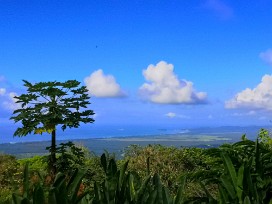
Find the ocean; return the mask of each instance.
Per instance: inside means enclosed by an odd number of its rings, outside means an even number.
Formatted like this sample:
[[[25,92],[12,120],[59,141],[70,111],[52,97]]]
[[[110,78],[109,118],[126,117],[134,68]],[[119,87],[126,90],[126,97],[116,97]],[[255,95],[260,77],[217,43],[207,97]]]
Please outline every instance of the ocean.
[[[58,143],[72,141],[77,144],[82,145],[86,147],[95,154],[100,155],[106,150],[119,156],[122,155],[126,148],[131,145],[138,145],[145,146],[149,144],[159,144],[168,146],[183,147],[193,146],[196,147],[208,147],[217,146],[226,143],[231,143],[239,141],[242,135],[245,133],[248,139],[255,140],[259,131],[262,127],[258,126],[249,126],[245,127],[235,126],[209,127],[203,127],[186,129],[174,127],[164,127],[164,128],[153,126],[127,126],[123,127],[117,126],[102,126],[100,127],[90,128],[85,127],[77,129],[73,129],[65,131],[59,130],[57,132],[57,137]],[[14,155],[19,158],[45,154],[47,153],[46,147],[50,145],[50,135],[46,134],[41,135],[30,135],[23,137],[12,137],[12,135],[1,138],[0,152]],[[270,127],[263,127],[269,130],[272,128]]]

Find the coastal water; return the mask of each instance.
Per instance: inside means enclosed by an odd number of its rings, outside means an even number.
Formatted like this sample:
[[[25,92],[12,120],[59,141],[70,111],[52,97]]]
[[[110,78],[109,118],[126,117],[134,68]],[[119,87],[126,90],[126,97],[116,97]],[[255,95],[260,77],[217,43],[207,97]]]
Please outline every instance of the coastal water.
[[[138,136],[159,135],[163,135],[183,133],[189,132],[189,130],[184,128],[167,126],[169,127],[151,126],[137,125],[128,125],[124,126],[120,125],[93,125],[85,126],[83,125],[79,128],[75,128],[71,129],[67,128],[64,132],[60,129],[62,128],[58,128],[57,133],[57,140],[68,140],[83,139],[100,138],[123,137]],[[23,142],[42,141],[46,141],[51,139],[49,134],[45,133],[41,135],[30,135],[23,137],[13,137],[13,134],[16,128],[12,126],[8,127],[2,128],[0,130],[0,143],[14,143]]]
[[[58,143],[69,141],[72,141],[77,144],[85,146],[91,151],[98,155],[100,155],[105,150],[114,153],[118,155],[122,155],[126,148],[131,145],[138,145],[145,146],[149,144],[159,144],[169,146],[182,147],[187,146],[206,147],[217,146],[226,143],[232,143],[240,140],[242,135],[246,134],[247,138],[254,140],[256,138],[261,127],[255,126],[240,127],[236,126],[212,127],[192,128],[188,129],[175,127],[166,127],[162,128],[157,126],[128,126],[124,127],[116,126],[102,126],[100,127],[86,127],[64,131],[60,130],[57,131],[57,135]],[[30,135],[21,138],[17,137],[13,138],[12,136],[1,138],[0,152],[5,153],[12,154],[18,157],[18,158],[44,154],[48,153],[45,148],[50,145],[50,135],[46,134],[41,135]],[[270,127],[264,127],[270,130]]]

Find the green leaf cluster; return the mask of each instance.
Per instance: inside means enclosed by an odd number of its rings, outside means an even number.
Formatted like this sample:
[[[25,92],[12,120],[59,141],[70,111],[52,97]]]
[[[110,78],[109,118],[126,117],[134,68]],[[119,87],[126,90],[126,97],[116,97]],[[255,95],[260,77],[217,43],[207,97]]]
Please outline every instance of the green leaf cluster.
[[[87,108],[90,103],[89,101],[90,97],[87,93],[88,91],[85,85],[80,87],[79,88],[80,82],[73,80],[69,80],[65,82],[59,82],[55,81],[49,82],[41,82],[33,84],[23,79],[24,85],[27,89],[27,93],[19,96],[15,96],[16,102],[21,105],[21,108],[14,111],[11,119],[17,122],[21,122],[22,126],[15,131],[14,136],[24,136],[31,133],[40,134],[44,132],[50,133],[55,129],[57,125],[61,125],[62,130],[65,130],[67,127],[72,128],[78,128],[81,122],[86,123],[90,123],[94,121],[90,116],[94,114],[92,110],[82,110]]]
[[[175,204],[179,204],[183,203],[183,192],[185,181],[185,177],[181,182],[181,186],[179,189],[177,196],[171,196],[168,189],[162,184],[158,174],[152,175],[148,173],[143,181],[137,174],[138,173],[128,171],[128,161],[123,164],[118,169],[115,159],[108,159],[104,153],[99,160],[106,176],[102,183],[95,183],[94,189],[91,191],[84,190],[84,183],[82,183],[83,179],[86,174],[87,170],[75,170],[73,174],[69,178],[62,173],[58,173],[53,183],[47,192],[43,186],[43,182],[37,182],[35,186],[32,189],[29,178],[30,174],[29,164],[26,163],[23,176],[23,189],[21,193],[13,193],[12,198],[12,203],[17,204],[21,204],[25,203],[30,204],[48,204],[46,203],[55,204],[88,204],[102,204],[106,203],[111,204],[120,204],[124,203],[133,204],[148,203]]]
[[[179,180],[180,176],[190,173],[209,168],[209,166],[213,161],[213,157],[205,154],[204,155],[205,149],[190,147],[192,148],[186,148],[168,147],[160,145],[149,145],[144,147],[136,145],[130,145],[125,151],[124,159],[130,161],[128,166],[129,170],[137,172],[141,178],[145,178],[146,170],[148,168],[152,174],[159,174],[163,184],[167,187],[172,195],[176,194],[178,192],[179,184]],[[185,192],[187,196],[191,196],[197,194],[203,194],[204,192],[197,190],[200,188],[199,184],[193,181],[187,181],[187,186]],[[147,167],[146,160],[149,159],[149,167]]]
[[[63,204],[74,204],[81,203],[81,200],[86,196],[86,192],[79,194],[80,186],[83,178],[87,170],[76,170],[67,182],[66,176],[62,173],[58,173],[53,183],[48,192],[45,192],[45,188],[43,188],[42,183],[37,183],[34,188],[30,188],[29,174],[29,167],[27,163],[25,166],[23,184],[23,191],[21,194],[17,193],[12,193],[12,203],[15,204],[58,204],[62,203]]]
[[[267,146],[257,140],[255,142],[248,140],[244,137],[242,141],[232,144],[210,149],[207,153],[217,158],[216,163],[211,166],[211,170],[200,171],[191,176],[196,180],[201,181],[202,188],[206,191],[206,199],[212,200],[215,203],[261,203],[272,203],[272,152]],[[206,186],[212,183],[218,186],[218,192],[217,197],[212,197],[206,189]]]

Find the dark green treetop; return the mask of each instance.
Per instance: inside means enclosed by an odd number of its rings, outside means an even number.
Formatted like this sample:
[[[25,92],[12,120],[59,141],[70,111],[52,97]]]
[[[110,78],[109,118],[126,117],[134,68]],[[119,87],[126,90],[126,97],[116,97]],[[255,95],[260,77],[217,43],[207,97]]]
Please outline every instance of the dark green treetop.
[[[85,110],[90,103],[89,101],[90,97],[87,92],[88,92],[87,88],[84,86],[79,87],[80,82],[73,80],[69,80],[65,82],[41,82],[33,84],[25,80],[23,80],[25,88],[27,86],[27,94],[23,94],[19,96],[15,96],[17,103],[21,104],[21,108],[14,111],[11,119],[17,122],[21,121],[22,125],[15,131],[14,136],[24,136],[31,133],[38,134],[45,132],[51,133],[55,129],[57,125],[61,125],[62,130],[64,130],[68,127],[71,128],[75,128],[79,127],[81,122],[86,123],[90,123],[94,122],[94,119],[90,117],[95,113],[91,110]]]
[[[79,127],[81,122],[86,123],[91,123],[95,120],[90,116],[94,115],[94,111],[86,109],[88,108],[90,96],[88,95],[86,86],[79,86],[80,82],[73,80],[69,80],[65,82],[41,82],[33,84],[25,80],[23,80],[25,88],[27,86],[27,94],[24,94],[14,97],[18,100],[15,102],[21,104],[21,108],[14,111],[11,119],[17,122],[21,122],[22,127],[18,127],[13,136],[24,136],[31,133],[38,134],[45,132],[51,133],[51,145],[49,149],[51,153],[49,161],[50,168],[53,175],[56,174],[56,129],[59,124],[64,131],[67,127],[71,128],[75,128]]]

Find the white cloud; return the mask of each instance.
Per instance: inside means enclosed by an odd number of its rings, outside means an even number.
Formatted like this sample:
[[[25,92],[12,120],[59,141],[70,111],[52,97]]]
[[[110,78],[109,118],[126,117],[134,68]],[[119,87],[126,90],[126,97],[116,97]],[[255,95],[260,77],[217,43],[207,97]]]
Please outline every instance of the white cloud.
[[[172,118],[176,117],[176,114],[172,112],[170,112],[164,115],[170,118]]]
[[[123,91],[121,90],[120,85],[116,82],[115,78],[111,75],[104,75],[103,71],[104,70],[100,69],[91,74],[91,75],[85,78],[84,81],[89,91],[89,93],[97,97],[121,97],[125,95]]]
[[[172,64],[168,64],[164,61],[160,61],[157,65],[149,65],[146,70],[143,70],[143,74],[147,82],[143,84],[140,88],[140,92],[143,97],[148,100],[154,103],[169,104],[192,104],[205,103],[207,95],[205,92],[196,92],[193,87],[193,83],[189,81],[185,80],[179,80],[177,76],[174,73],[174,68]]]
[[[14,96],[18,95],[14,92],[9,91],[5,88],[8,83],[3,75],[0,75],[0,83],[2,87],[0,87],[0,109],[4,111],[2,113],[5,112],[10,114],[10,110],[14,111],[15,110],[22,107],[21,106],[21,105],[15,102],[18,100],[14,98]],[[5,111],[3,110],[7,110]]]
[[[0,96],[4,95],[6,93],[6,89],[4,88],[0,88]]]
[[[231,116],[239,117],[250,116],[256,115],[256,111],[251,110],[251,111],[243,113],[239,113],[235,112],[236,113],[231,114]]]
[[[241,108],[260,109],[264,109],[272,111],[272,75],[264,75],[260,84],[259,84],[254,88],[253,89],[247,88],[239,93],[232,99],[228,101],[225,102],[225,107],[230,109]]]
[[[267,51],[263,52],[261,52],[259,56],[260,56],[261,59],[269,65],[272,66],[272,49],[268,49]]]
[[[233,9],[221,0],[206,0],[205,5],[204,3],[204,8],[208,9],[212,11],[218,16],[222,19],[226,20],[229,19],[233,18],[234,15],[233,10]]]
[[[11,110],[15,110],[21,108],[21,105],[15,102],[17,102],[17,99],[13,98],[17,95],[15,92],[12,92],[6,93],[6,89],[5,92],[5,93],[1,95],[2,94],[0,94],[3,98],[4,99],[2,103],[2,106],[6,109]]]
[[[190,117],[185,115],[179,114],[177,114],[173,112],[170,112],[164,115],[169,118],[179,118],[186,119],[190,119]]]

